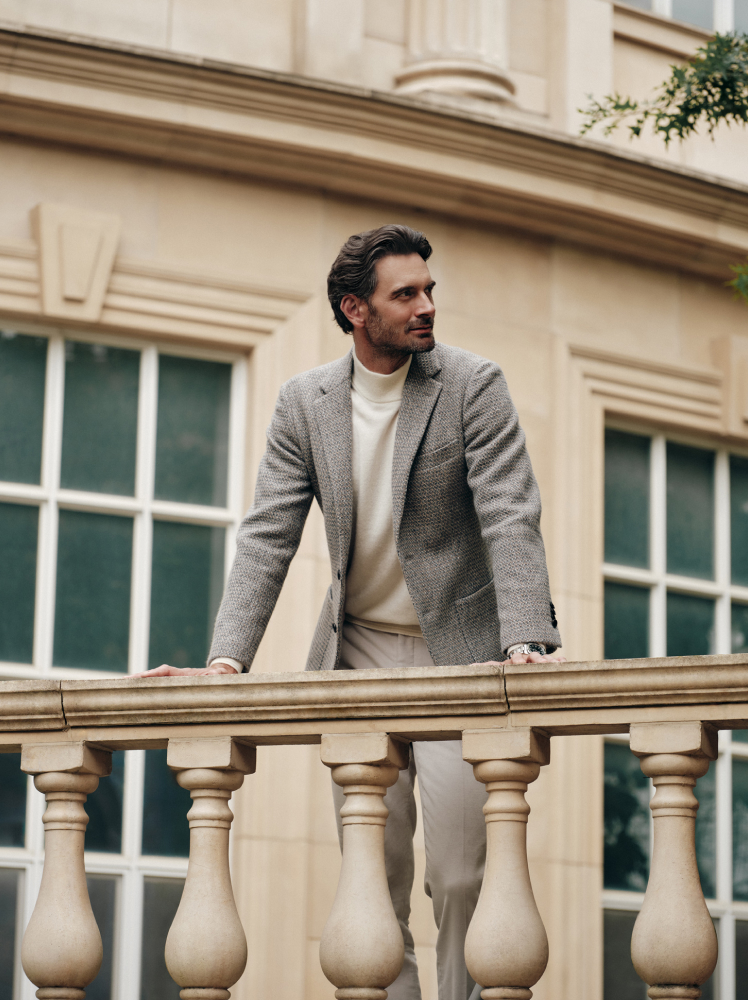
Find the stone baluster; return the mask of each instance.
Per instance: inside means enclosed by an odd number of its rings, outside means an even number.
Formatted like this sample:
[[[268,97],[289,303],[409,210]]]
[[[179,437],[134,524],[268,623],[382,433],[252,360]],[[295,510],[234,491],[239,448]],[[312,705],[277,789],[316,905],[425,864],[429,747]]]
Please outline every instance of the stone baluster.
[[[480,107],[487,108],[512,102],[515,88],[508,74],[508,17],[507,0],[411,0],[408,33],[408,62],[396,77],[396,92],[462,103],[469,101]]]
[[[177,773],[177,783],[190,791],[193,804],[187,815],[190,828],[190,850],[187,876],[180,904],[166,940],[165,955],[168,971],[179,987],[181,1000],[230,1000],[230,989],[243,973],[247,959],[247,942],[236,907],[231,884],[229,864],[229,835],[233,814],[228,804],[231,794],[241,786],[245,775],[255,771],[256,753],[254,748],[237,743],[229,737],[169,739],[166,763]]]
[[[717,733],[709,723],[689,722],[685,723],[638,723],[630,726],[631,751],[641,758],[642,772],[653,779],[655,793],[650,804],[654,824],[653,852],[645,899],[634,927],[631,950],[633,963],[639,976],[649,985],[648,995],[653,1000],[696,1000],[701,994],[701,986],[713,972],[717,961],[717,936],[701,890],[695,850],[695,822],[698,804],[693,791],[697,779],[705,774],[711,760],[717,758]]]
[[[550,761],[550,741],[546,734],[532,729],[465,731],[463,735],[463,758],[473,764],[476,779],[486,784],[489,795],[484,810],[487,827],[486,867],[480,895],[466,938],[465,959],[470,974],[483,988],[480,996],[485,1000],[530,1000],[533,986],[544,972],[548,959],[547,936],[535,902],[529,874],[526,844],[526,827],[530,808],[525,799],[528,784],[538,777],[541,766]]]
[[[399,770],[408,767],[408,747],[382,733],[363,733],[351,735],[323,735],[321,743],[321,761],[332,769],[332,778],[344,791],[347,800],[341,810],[343,829],[343,859],[336,897],[320,942],[320,961],[324,974],[337,988],[335,994],[337,1000],[386,1000],[388,987],[399,975],[404,960],[404,945],[401,931],[391,903],[384,860],[384,833],[388,810],[383,801],[387,788],[396,782]]]
[[[23,938],[21,958],[25,974],[38,987],[36,995],[40,1000],[83,1000],[86,988],[97,975],[103,959],[102,941],[90,904],[84,865],[84,840],[88,818],[84,806],[87,797],[98,787],[99,777],[111,774],[111,753],[79,743],[23,744],[20,769],[33,775],[36,788],[46,795],[47,807],[43,817],[45,833],[45,852],[43,872],[37,901]]]

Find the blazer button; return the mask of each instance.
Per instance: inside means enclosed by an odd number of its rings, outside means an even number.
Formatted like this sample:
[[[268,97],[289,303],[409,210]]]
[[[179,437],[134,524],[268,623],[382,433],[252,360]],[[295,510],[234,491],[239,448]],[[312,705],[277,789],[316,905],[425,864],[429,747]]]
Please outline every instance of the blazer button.
[[[341,574],[339,569],[337,572],[337,579],[340,580],[341,580]]]
[[[332,629],[335,634],[337,631],[337,626],[334,622],[332,625]]]

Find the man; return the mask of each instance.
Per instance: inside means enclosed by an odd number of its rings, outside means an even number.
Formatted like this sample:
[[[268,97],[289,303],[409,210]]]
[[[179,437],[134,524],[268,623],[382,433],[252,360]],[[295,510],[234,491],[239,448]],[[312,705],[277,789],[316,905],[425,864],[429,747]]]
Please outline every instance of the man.
[[[353,349],[342,359],[293,378],[281,388],[258,477],[254,503],[238,531],[236,557],[217,618],[207,674],[249,670],[296,549],[313,498],[323,510],[333,578],[313,638],[307,670],[446,665],[511,658],[515,662],[547,661],[560,644],[539,527],[540,500],[521,429],[500,368],[486,359],[434,342],[434,285],[426,262],[432,250],[424,235],[404,226],[391,225],[350,237],[341,250],[328,276],[328,294],[337,323],[353,337]],[[386,862],[391,894],[407,947],[403,970],[389,991],[390,1000],[420,1000],[413,939],[408,927],[416,818],[413,787],[418,774],[426,848],[426,891],[432,898],[437,926],[438,1000],[465,1000],[480,994],[464,966],[464,937],[480,891],[485,852],[484,789],[462,759],[460,742],[414,742],[410,767],[387,793]],[[162,665],[148,676],[190,672]],[[334,786],[337,807],[342,804],[342,790]]]

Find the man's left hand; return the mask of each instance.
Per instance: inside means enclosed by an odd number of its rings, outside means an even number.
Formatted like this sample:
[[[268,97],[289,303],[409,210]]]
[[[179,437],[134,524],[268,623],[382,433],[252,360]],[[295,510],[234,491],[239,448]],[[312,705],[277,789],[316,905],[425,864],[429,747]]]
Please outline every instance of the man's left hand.
[[[546,654],[541,654],[534,652],[528,654],[516,652],[508,659],[502,662],[496,661],[487,661],[483,663],[472,664],[478,666],[497,666],[508,663],[517,664],[555,662],[566,662],[566,658],[558,653]]]

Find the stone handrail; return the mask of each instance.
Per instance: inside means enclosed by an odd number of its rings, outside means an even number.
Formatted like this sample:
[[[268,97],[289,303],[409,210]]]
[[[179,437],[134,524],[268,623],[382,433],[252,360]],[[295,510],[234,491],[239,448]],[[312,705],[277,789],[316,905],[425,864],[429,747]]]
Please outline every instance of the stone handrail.
[[[46,796],[44,869],[38,899],[23,941],[22,962],[40,1000],[82,1000],[102,961],[101,940],[88,899],[84,868],[85,799],[110,772],[112,750],[168,747],[167,763],[191,794],[189,867],[182,900],[167,941],[165,961],[185,1000],[227,1000],[246,963],[246,941],[234,902],[228,860],[231,795],[255,769],[256,745],[320,743],[322,760],[343,790],[343,861],[337,895],[320,945],[321,964],[339,1000],[384,1000],[403,963],[403,943],[389,897],[384,866],[385,792],[408,762],[407,743],[423,739],[462,739],[463,755],[486,788],[487,858],[482,891],[466,940],[466,962],[485,1000],[528,1000],[547,963],[548,943],[533,897],[526,856],[527,788],[550,758],[551,736],[631,732],[631,749],[653,781],[654,847],[648,889],[632,938],[632,958],[653,1000],[695,1000],[717,962],[716,938],[699,883],[694,844],[695,783],[715,757],[719,728],[748,728],[748,656],[736,655],[530,665],[501,665],[177,678],[8,681],[0,686],[0,752],[21,752],[21,766]]]

